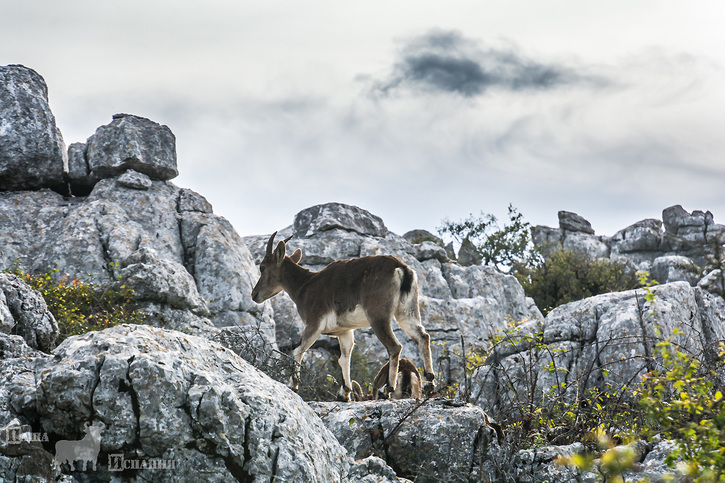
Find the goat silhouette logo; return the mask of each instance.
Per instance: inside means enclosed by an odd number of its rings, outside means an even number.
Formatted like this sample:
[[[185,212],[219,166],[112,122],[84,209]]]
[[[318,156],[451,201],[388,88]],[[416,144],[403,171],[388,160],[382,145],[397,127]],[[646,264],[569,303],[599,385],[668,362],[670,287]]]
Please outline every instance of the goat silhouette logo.
[[[71,471],[75,471],[74,463],[78,461],[82,462],[78,469],[87,471],[89,464],[92,464],[92,469],[96,471],[96,461],[100,451],[101,439],[101,434],[106,427],[104,423],[99,421],[91,425],[86,421],[84,428],[86,435],[82,440],[61,440],[57,442],[55,446],[56,450],[55,459],[59,466],[65,463],[69,464]],[[85,466],[81,468],[83,462]]]

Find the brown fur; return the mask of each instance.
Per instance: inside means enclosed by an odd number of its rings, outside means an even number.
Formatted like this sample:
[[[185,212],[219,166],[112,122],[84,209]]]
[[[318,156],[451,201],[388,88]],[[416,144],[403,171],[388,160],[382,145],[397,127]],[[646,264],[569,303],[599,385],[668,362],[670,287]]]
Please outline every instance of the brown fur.
[[[417,343],[424,361],[426,372],[427,387],[432,388],[433,375],[430,351],[430,338],[420,322],[417,280],[415,272],[397,258],[390,256],[372,256],[334,262],[319,272],[313,272],[298,265],[301,255],[299,248],[290,256],[286,256],[286,241],[280,241],[273,252],[272,248],[275,234],[268,241],[267,252],[260,265],[261,276],[252,293],[253,301],[260,303],[284,290],[295,303],[305,325],[300,346],[293,353],[299,365],[305,352],[321,334],[338,337],[342,354],[339,361],[343,374],[344,384],[337,396],[344,400],[349,400],[352,384],[349,372],[349,360],[354,344],[353,329],[370,326],[389,354],[387,392],[393,392],[396,384],[401,346],[394,334],[391,325],[391,320],[394,315],[399,324]],[[295,373],[291,382],[293,388],[297,387],[299,374]]]
[[[405,358],[400,358],[397,383],[394,392],[390,394],[391,399],[404,399],[413,398],[420,399],[422,396],[422,379],[416,366],[409,360]],[[387,376],[389,369],[389,363],[386,363],[377,374],[373,382],[373,395],[374,399],[378,399],[380,390],[384,387],[387,382]]]

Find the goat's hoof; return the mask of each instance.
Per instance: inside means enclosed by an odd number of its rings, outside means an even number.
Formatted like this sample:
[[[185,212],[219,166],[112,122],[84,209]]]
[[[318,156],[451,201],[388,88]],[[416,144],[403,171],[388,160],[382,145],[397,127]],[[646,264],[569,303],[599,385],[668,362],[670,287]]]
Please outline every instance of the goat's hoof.
[[[386,400],[390,398],[390,392],[387,391],[387,386],[380,388],[377,392],[376,399],[381,400]]]
[[[351,394],[351,389],[349,389],[343,386],[344,387],[341,387],[337,394],[337,400],[341,402],[351,402],[350,396]]]
[[[423,386],[423,395],[427,397],[432,395],[437,391],[433,382],[425,382]]]

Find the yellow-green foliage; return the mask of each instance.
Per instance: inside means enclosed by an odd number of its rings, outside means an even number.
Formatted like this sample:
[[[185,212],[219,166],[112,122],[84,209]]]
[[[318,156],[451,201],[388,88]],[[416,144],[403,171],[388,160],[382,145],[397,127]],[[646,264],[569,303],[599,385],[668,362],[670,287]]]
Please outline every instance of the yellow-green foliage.
[[[540,309],[545,313],[559,305],[593,296],[599,294],[633,289],[639,287],[636,275],[623,264],[605,259],[592,260],[584,253],[571,250],[559,249],[550,254],[542,263],[532,268],[519,270],[515,274],[528,296],[532,297]]]
[[[672,466],[676,464],[678,471],[696,482],[725,482],[725,400],[721,380],[714,368],[704,368],[702,363],[671,342],[666,340],[658,343],[657,350],[664,363],[664,369],[650,374],[644,381],[644,389],[640,403],[652,422],[652,432],[660,432],[678,443],[678,449],[667,457],[668,464]],[[725,346],[721,341],[718,359],[722,361],[725,357]]]
[[[70,336],[78,335],[95,330],[101,330],[124,323],[143,323],[144,315],[136,308],[134,292],[120,281],[104,286],[98,284],[82,282],[76,279],[58,278],[57,271],[40,274],[25,273],[21,268],[16,268],[11,271],[43,296],[49,309],[59,325],[60,334],[57,343]]]

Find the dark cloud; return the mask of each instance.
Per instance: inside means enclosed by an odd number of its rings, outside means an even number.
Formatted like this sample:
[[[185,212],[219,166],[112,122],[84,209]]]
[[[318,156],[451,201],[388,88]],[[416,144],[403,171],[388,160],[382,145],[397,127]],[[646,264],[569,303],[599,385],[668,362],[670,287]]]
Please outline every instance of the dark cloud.
[[[376,82],[372,89],[374,93],[385,95],[399,89],[453,93],[466,97],[480,96],[492,88],[514,91],[555,89],[563,86],[579,84],[605,84],[604,78],[586,74],[572,67],[553,63],[543,63],[526,57],[514,46],[498,48],[484,48],[479,42],[469,39],[454,31],[433,31],[421,36],[409,39],[400,51],[400,60],[396,63],[390,76],[385,80]]]

